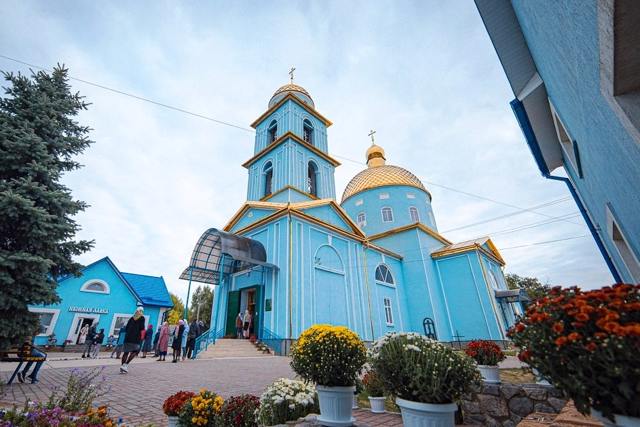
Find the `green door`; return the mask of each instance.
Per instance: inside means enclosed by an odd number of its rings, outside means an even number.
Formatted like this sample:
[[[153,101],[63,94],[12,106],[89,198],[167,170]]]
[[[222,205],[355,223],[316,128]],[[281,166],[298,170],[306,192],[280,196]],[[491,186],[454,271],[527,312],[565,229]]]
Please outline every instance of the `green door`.
[[[225,335],[236,336],[236,330],[235,321],[240,309],[240,291],[233,291],[228,293],[227,318]]]

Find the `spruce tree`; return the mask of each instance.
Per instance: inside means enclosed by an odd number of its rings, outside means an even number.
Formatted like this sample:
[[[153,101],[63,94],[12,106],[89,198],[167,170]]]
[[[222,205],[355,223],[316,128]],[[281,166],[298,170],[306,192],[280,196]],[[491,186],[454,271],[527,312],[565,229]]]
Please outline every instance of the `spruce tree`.
[[[68,81],[68,70],[59,64],[51,73],[32,71],[31,76],[2,72],[5,81],[4,96],[0,95],[0,349],[6,349],[37,333],[39,326],[38,316],[28,311],[28,304],[51,304],[60,302],[56,290],[58,280],[65,275],[79,275],[82,266],[72,258],[87,251],[94,245],[92,241],[74,240],[79,227],[72,217],[87,207],[84,202],[73,199],[70,189],[59,182],[65,173],[82,167],[73,159],[93,143],[88,139],[89,128],[78,123],[76,117],[80,111],[87,109],[88,105],[78,93],[72,93]]]

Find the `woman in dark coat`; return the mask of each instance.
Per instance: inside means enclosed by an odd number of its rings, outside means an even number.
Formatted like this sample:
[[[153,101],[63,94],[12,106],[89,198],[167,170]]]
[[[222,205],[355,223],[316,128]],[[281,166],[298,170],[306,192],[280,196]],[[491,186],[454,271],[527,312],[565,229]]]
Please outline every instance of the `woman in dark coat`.
[[[142,343],[142,350],[143,354],[142,358],[146,358],[146,353],[152,351],[153,331],[153,325],[149,324],[146,330],[144,339]]]
[[[184,333],[184,329],[185,329],[183,320],[179,320],[179,325],[174,331],[172,346],[173,352],[173,358],[172,363],[176,363],[180,357],[181,352],[182,338]]]
[[[124,374],[128,373],[128,365],[136,356],[140,350],[140,344],[142,333],[145,329],[145,320],[143,316],[143,307],[138,307],[132,317],[128,321],[126,325],[125,337],[123,347],[122,364],[120,368],[120,373]]]

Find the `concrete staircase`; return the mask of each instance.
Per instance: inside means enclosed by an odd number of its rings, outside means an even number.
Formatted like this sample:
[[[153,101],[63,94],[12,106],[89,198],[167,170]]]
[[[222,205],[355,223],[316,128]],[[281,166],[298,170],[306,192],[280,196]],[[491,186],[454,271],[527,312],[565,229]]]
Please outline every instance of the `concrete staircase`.
[[[272,357],[272,354],[265,354],[257,349],[258,348],[248,340],[242,339],[218,339],[215,344],[210,346],[207,350],[198,355],[198,359],[236,358],[255,357]]]

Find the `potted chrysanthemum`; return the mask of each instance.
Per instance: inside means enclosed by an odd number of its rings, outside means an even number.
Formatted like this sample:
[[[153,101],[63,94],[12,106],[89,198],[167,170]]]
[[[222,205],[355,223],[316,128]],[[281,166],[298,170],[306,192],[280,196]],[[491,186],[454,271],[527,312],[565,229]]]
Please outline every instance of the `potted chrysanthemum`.
[[[520,350],[519,358],[528,364],[574,401],[577,409],[584,414],[592,413],[607,425],[630,426],[640,426],[640,404],[638,388],[640,381],[640,367],[638,356],[640,345],[640,285],[617,284],[613,286],[589,291],[582,291],[576,287],[562,289],[558,287],[551,289],[549,295],[536,301],[528,307],[526,313],[508,334]]]
[[[351,426],[355,420],[352,416],[353,397],[356,380],[366,360],[366,350],[364,344],[356,333],[343,326],[319,325],[314,325],[302,333],[293,348],[291,355],[291,365],[294,371],[304,379],[315,383],[320,405],[320,415],[318,419],[319,424],[334,426]]]
[[[490,383],[500,383],[500,379],[498,363],[504,360],[506,357],[502,350],[497,344],[492,341],[482,340],[474,340],[469,343],[465,349],[466,354],[473,358],[478,365],[478,368],[485,382]]]
[[[380,378],[374,370],[369,370],[364,376],[362,380],[363,385],[368,397],[369,403],[370,401],[371,412],[376,413],[385,413],[385,402],[386,398],[384,394],[384,384]]]
[[[168,419],[168,427],[176,427],[178,424],[178,419],[180,412],[187,401],[196,395],[192,392],[184,391],[179,391],[165,400],[163,404],[163,412],[167,415]]]
[[[415,333],[389,333],[373,343],[370,353],[371,364],[380,377],[386,390],[396,396],[396,404],[400,407],[404,426],[454,426],[454,419],[457,403],[464,393],[469,392],[480,383],[481,377],[473,360],[464,353],[455,351],[450,347]]]

